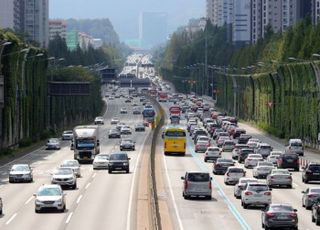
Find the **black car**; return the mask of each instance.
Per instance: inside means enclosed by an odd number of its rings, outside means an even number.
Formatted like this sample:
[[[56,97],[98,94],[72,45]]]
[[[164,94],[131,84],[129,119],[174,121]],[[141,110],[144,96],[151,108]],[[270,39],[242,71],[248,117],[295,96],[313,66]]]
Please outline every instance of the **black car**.
[[[320,164],[318,163],[310,163],[303,167],[302,177],[302,181],[305,183],[308,183],[310,181],[320,181]]]
[[[251,140],[252,136],[247,134],[240,134],[238,141],[238,144],[247,144],[249,140],[250,138]]]
[[[285,153],[281,155],[280,155],[277,161],[277,167],[280,168],[287,168],[291,169],[292,167],[295,171],[299,171],[299,156],[297,154],[293,153]]]
[[[236,128],[233,134],[233,138],[235,139],[240,137],[241,134],[246,134],[246,130],[245,129],[237,128]]]
[[[234,166],[234,164],[233,160],[229,159],[221,158],[219,158],[214,162],[213,167],[213,174],[217,175],[218,174],[223,175],[227,172],[228,168],[228,167],[233,166]]]
[[[121,138],[121,135],[119,130],[115,129],[111,129],[109,132],[108,136],[109,140],[111,138]]]
[[[121,153],[112,153],[109,158],[109,164],[108,173],[110,174],[114,171],[124,171],[127,173],[129,173],[129,162],[130,158],[128,157],[127,153],[123,153],[119,152]]]
[[[291,205],[287,204],[269,204],[263,211],[261,216],[262,226],[262,227],[266,229],[277,228],[285,228],[298,229],[298,221],[297,210],[292,207]]]
[[[135,132],[144,132],[145,131],[145,127],[144,124],[137,124],[135,127]]]
[[[244,149],[240,149],[238,153],[238,162],[240,163],[244,162],[248,155],[250,154],[254,154],[254,150],[250,148],[242,148]]]
[[[129,139],[123,139],[122,141],[121,139],[120,146],[120,151],[125,150],[133,150],[134,152],[135,148],[135,142],[133,140]]]

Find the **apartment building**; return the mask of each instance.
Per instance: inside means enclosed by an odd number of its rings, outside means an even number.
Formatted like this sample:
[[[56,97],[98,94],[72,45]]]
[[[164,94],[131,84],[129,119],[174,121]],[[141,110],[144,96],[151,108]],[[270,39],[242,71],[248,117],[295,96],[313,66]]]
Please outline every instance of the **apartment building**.
[[[236,45],[249,44],[251,41],[251,20],[252,16],[251,13],[252,13],[251,8],[251,0],[242,0],[240,1],[234,1],[233,10],[233,14],[232,35],[232,40]]]
[[[217,25],[218,23],[218,4],[219,0],[207,0],[207,10],[206,15],[207,13],[207,18],[210,19],[210,20],[213,25]]]
[[[22,0],[11,0],[5,1],[7,0],[4,0],[0,1],[0,28],[9,28],[15,31],[19,32],[23,31],[23,22],[24,16],[23,18],[24,12],[24,5]]]
[[[314,25],[315,23],[315,25],[319,23],[320,19],[320,0],[311,0],[311,18]]]
[[[56,19],[54,20],[49,20],[49,40],[53,40],[56,36],[60,36],[61,38],[66,40],[66,36],[67,24],[65,20]]]

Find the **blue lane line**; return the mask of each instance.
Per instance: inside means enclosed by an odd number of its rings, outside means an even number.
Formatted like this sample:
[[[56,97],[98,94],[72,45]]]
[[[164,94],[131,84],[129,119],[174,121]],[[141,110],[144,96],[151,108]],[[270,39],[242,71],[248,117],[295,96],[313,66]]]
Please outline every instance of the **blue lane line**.
[[[240,224],[242,227],[242,229],[249,230],[251,230],[252,229],[241,215],[234,205],[232,203],[224,192],[222,188],[219,183],[218,183],[214,177],[211,178],[213,178],[212,181],[214,187],[218,189],[218,192],[223,199],[226,204],[231,212]],[[198,154],[194,152],[193,147],[190,142],[189,139],[187,144],[189,151],[200,168],[204,171],[208,171],[208,170],[204,162],[202,162],[198,156]]]

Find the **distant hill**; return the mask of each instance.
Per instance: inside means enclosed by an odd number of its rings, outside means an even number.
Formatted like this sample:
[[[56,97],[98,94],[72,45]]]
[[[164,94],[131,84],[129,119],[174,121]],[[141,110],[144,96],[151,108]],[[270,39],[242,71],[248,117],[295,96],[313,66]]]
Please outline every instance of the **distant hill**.
[[[72,19],[68,19],[67,22],[67,30],[70,31],[75,31],[84,32],[96,38],[101,38],[105,43],[110,44],[119,44],[119,37],[117,33],[115,31],[112,24],[109,19],[105,18],[107,19],[78,19],[80,20]]]

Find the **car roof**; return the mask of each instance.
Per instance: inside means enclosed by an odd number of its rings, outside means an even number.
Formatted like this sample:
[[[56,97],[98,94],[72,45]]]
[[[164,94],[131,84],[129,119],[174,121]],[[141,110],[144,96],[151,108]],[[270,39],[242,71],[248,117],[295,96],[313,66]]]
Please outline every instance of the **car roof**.
[[[206,173],[204,174],[209,174],[209,172],[201,171],[186,171],[187,174],[195,174],[200,173],[198,174],[202,173],[200,174]]]
[[[42,188],[58,188],[62,190],[60,185],[56,184],[45,184],[41,185],[39,189]]]
[[[291,139],[290,138],[289,143],[296,142],[302,142],[302,140],[300,139]]]

